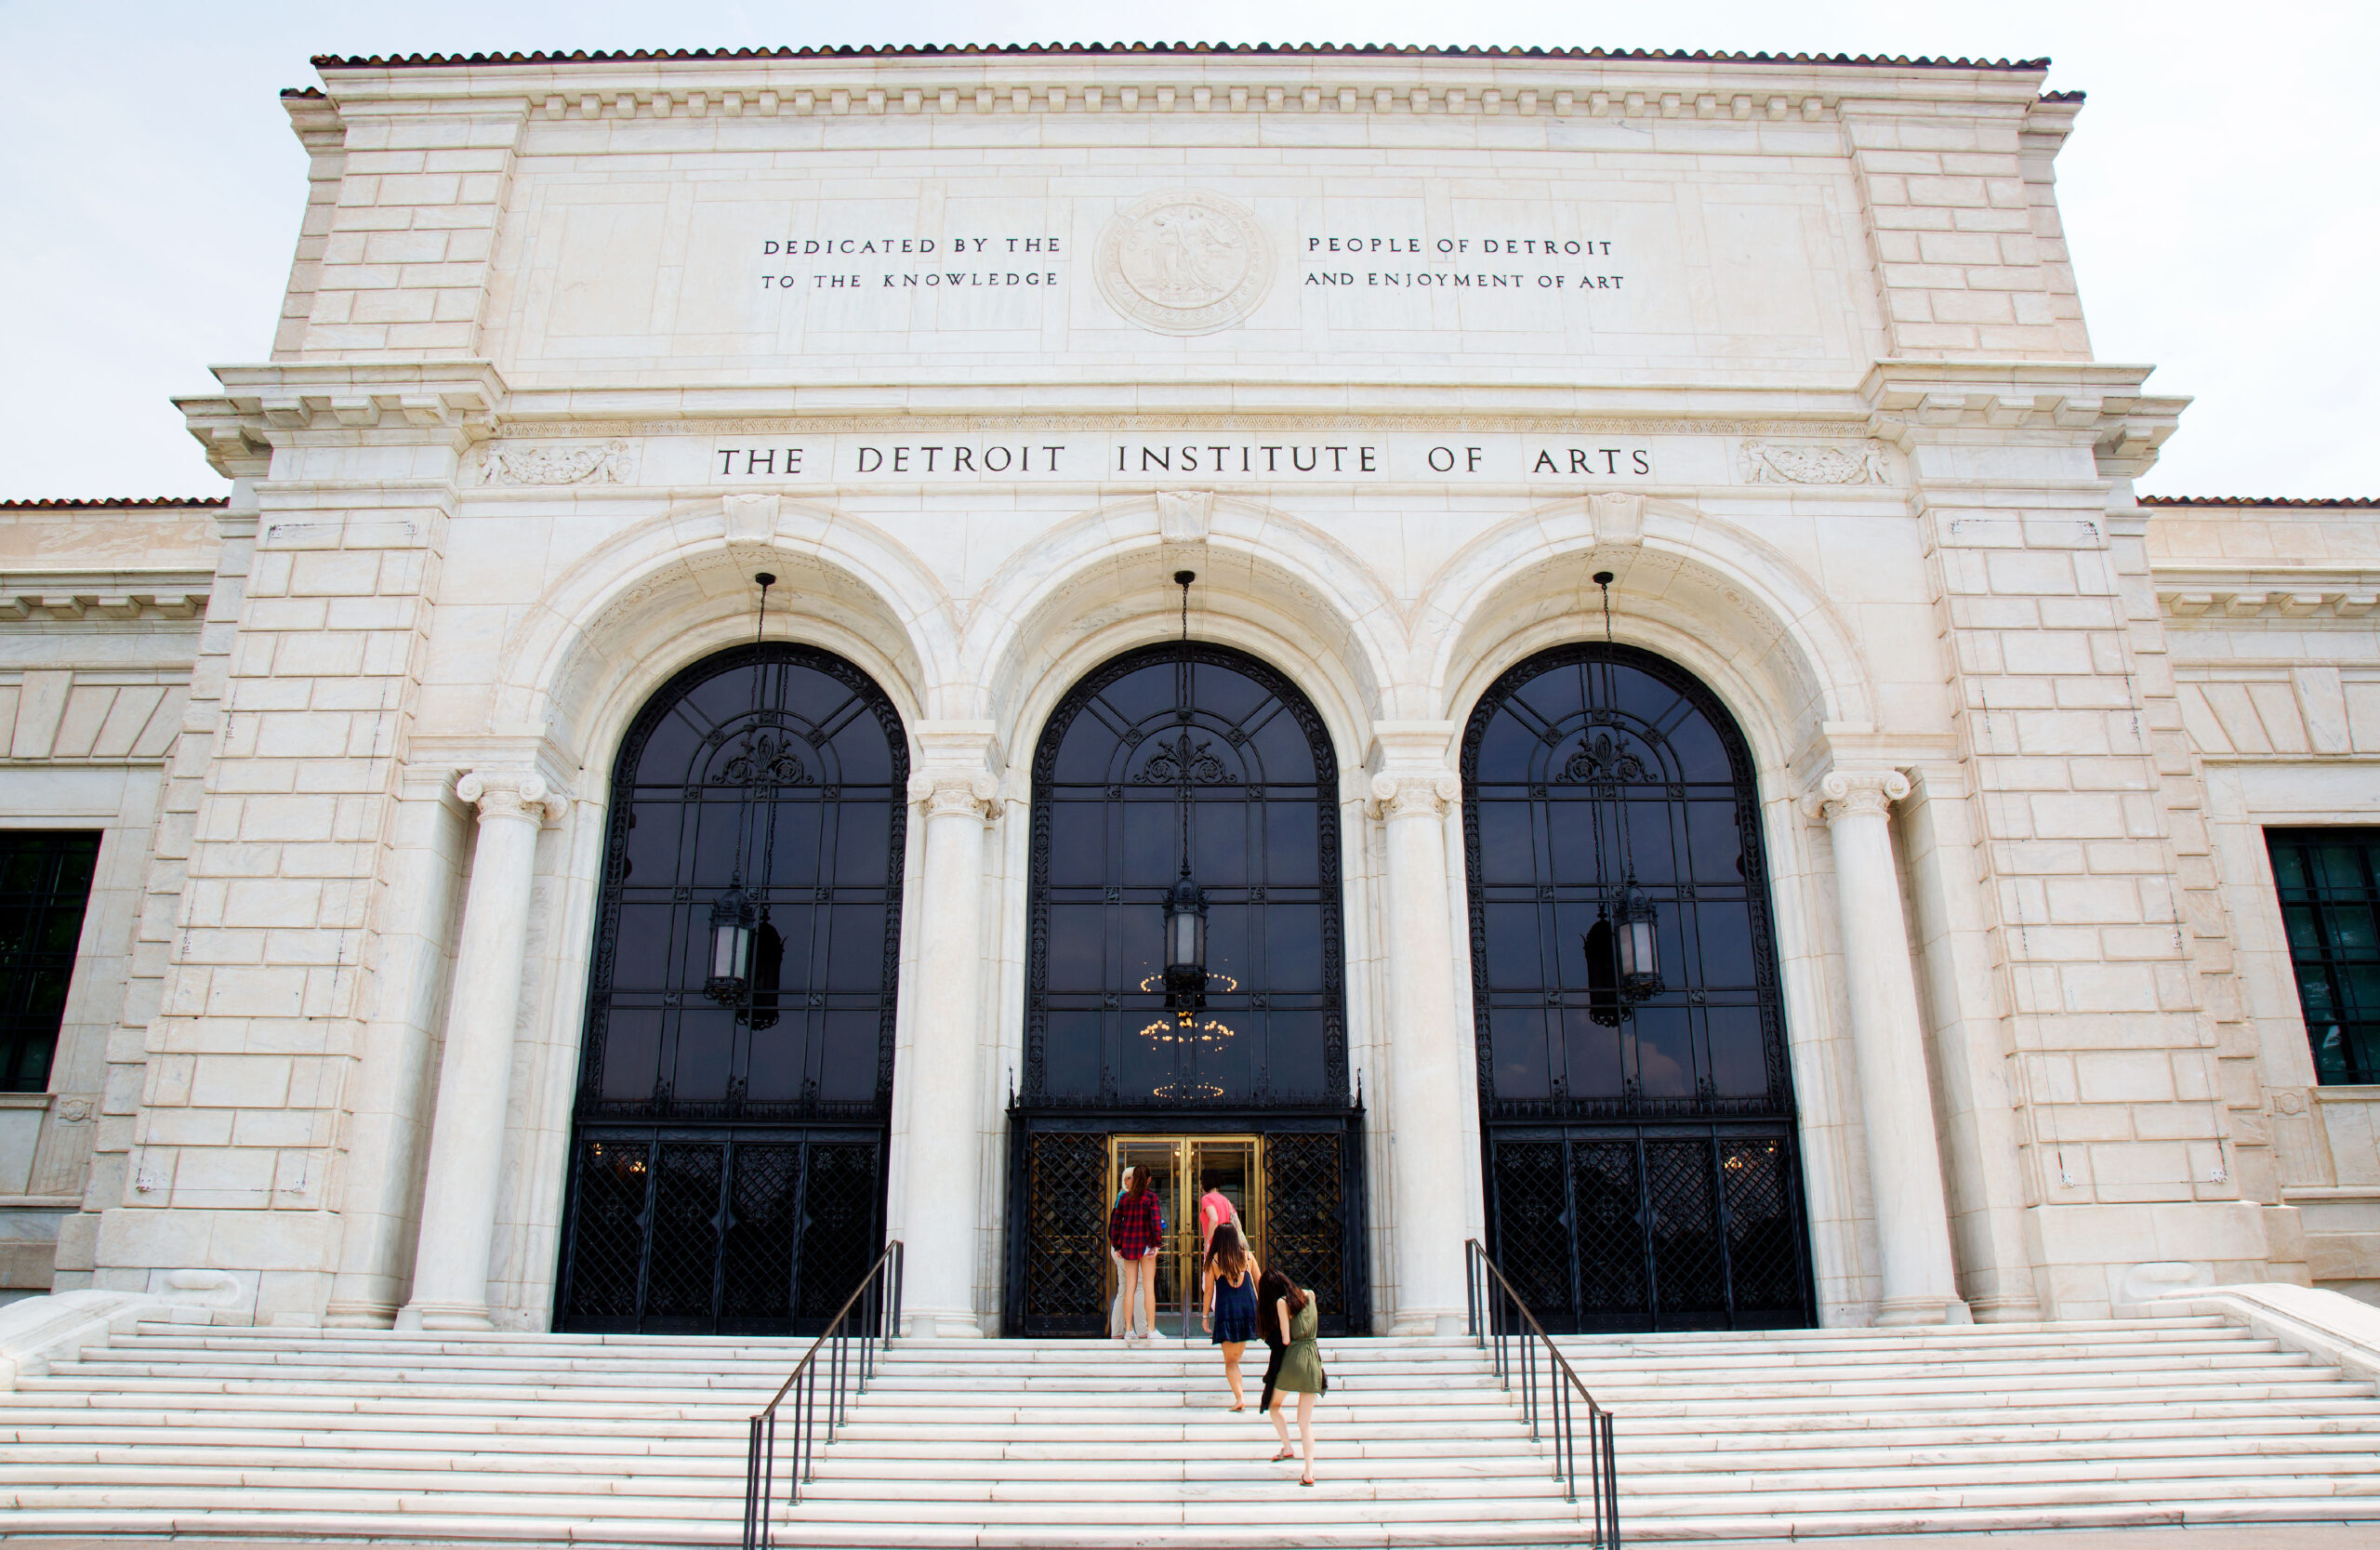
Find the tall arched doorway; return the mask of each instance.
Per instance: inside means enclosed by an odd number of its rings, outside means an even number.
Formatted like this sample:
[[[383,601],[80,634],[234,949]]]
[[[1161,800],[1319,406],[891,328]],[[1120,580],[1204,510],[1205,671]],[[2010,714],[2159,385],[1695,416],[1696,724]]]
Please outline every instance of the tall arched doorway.
[[[1071,690],[1045,727],[1034,756],[1025,1046],[1022,1085],[1012,1106],[1006,1329],[1017,1334],[1104,1333],[1112,1282],[1104,1233],[1107,1206],[1124,1165],[1157,1170],[1173,1238],[1158,1278],[1159,1301],[1179,1303],[1197,1238],[1193,1203],[1211,1181],[1237,1206],[1262,1257],[1318,1292],[1326,1329],[1368,1331],[1359,1106],[1350,1090],[1344,1021],[1338,762],[1320,717],[1287,678],[1255,657],[1213,644],[1156,646],[1109,661]],[[1195,1013],[1170,1003],[1166,982],[1167,899],[1192,874],[1205,905],[1207,978]]]
[[[1537,655],[1501,675],[1471,715],[1461,751],[1475,1027],[1491,1241],[1506,1273],[1547,1324],[1580,1331],[1798,1327],[1815,1319],[1782,1006],[1752,767],[1742,735],[1709,689],[1673,662],[1634,648],[1580,643]],[[1637,886],[1627,914],[1648,911],[1659,974],[1629,983],[1620,947],[1629,875]]]
[[[865,1271],[879,1243],[892,1083],[907,769],[906,743],[898,715],[873,681],[844,659],[805,646],[768,643],[716,655],[677,675],[642,709],[624,740],[614,781],[572,1145],[555,1324],[570,1331],[780,1333],[822,1324]],[[721,1004],[709,997],[713,904],[734,883],[751,898],[756,920],[747,1004]]]

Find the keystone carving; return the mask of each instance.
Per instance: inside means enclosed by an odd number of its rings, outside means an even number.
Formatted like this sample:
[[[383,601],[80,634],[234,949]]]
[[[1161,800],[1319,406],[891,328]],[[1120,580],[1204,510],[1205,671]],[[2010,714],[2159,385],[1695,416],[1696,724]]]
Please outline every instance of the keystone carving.
[[[1160,492],[1155,497],[1162,541],[1168,544],[1203,543],[1208,538],[1211,525],[1213,493],[1205,491]]]
[[[1645,503],[1643,496],[1623,492],[1606,492],[1592,495],[1589,502],[1595,544],[1600,547],[1633,547],[1642,544],[1645,523]]]

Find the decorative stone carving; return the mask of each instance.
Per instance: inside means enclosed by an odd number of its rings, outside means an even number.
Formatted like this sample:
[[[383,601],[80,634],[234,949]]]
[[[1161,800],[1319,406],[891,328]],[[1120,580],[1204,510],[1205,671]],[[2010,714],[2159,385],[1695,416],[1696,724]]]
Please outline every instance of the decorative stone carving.
[[[469,772],[458,779],[456,789],[458,799],[475,807],[480,818],[523,818],[538,824],[560,819],[567,809],[567,800],[550,790],[541,776],[534,772],[492,770]]]
[[[1269,242],[1253,214],[1233,201],[1207,191],[1184,190],[1155,194],[1117,214],[1101,232],[1094,268],[1103,294],[1122,316],[1152,331],[1178,335],[1208,334],[1238,324],[1261,303],[1270,285],[1274,262]]]
[[[634,450],[629,443],[616,440],[608,442],[538,445],[489,445],[483,450],[482,481],[483,484],[536,486],[626,483],[634,476]]]
[[[1849,815],[1876,816],[1887,815],[1891,803],[1906,798],[1912,788],[1908,777],[1897,770],[1832,770],[1820,779],[1816,788],[1816,806],[1829,824]]]
[[[924,808],[927,817],[973,815],[987,823],[999,815],[998,780],[987,771],[919,771],[910,776],[907,795],[911,803]]]
[[[1376,775],[1370,782],[1368,806],[1374,816],[1390,820],[1408,816],[1442,817],[1448,807],[1460,799],[1460,781],[1449,772],[1430,774]]]
[[[1853,444],[1746,442],[1741,448],[1742,473],[1746,483],[1831,485],[1878,484],[1888,484],[1881,444],[1871,441]]]

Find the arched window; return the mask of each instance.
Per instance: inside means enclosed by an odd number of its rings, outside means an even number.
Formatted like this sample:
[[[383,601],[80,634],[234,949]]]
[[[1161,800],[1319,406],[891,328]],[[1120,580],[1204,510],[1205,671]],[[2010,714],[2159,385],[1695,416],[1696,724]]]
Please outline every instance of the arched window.
[[[830,1314],[874,1254],[892,1080],[908,758],[899,717],[877,685],[847,661],[810,647],[770,643],[722,653],[682,671],[652,698],[627,734],[615,772],[590,980],[557,1326],[576,1331],[767,1332]],[[723,1004],[708,997],[712,904],[734,884],[752,898],[757,921],[748,1005]]]
[[[1462,755],[1475,1029],[1494,1233],[1506,1270],[1538,1308],[1579,1328],[1759,1327],[1808,1322],[1811,1307],[1783,1021],[1753,771],[1740,733],[1709,690],[1672,662],[1633,648],[1581,643],[1541,654],[1509,670],[1488,691],[1468,723]],[[1649,916],[1652,968],[1633,982],[1620,940],[1631,912]]]
[[[1164,645],[1108,662],[1069,694],[1043,733],[1035,759],[1026,1101],[1124,1109],[1342,1104],[1346,1100],[1336,760],[1312,706],[1269,666],[1218,645]],[[1189,866],[1208,903],[1206,1006],[1186,1038],[1166,1015],[1164,902],[1182,872],[1183,815],[1188,814]]]

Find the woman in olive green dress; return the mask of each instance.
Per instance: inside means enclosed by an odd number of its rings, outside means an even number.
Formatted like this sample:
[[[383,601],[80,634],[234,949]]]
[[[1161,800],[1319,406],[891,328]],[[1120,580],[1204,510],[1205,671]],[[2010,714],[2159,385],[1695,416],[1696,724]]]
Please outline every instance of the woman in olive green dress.
[[[1302,1451],[1302,1486],[1313,1486],[1316,1441],[1313,1419],[1315,1403],[1327,1383],[1316,1343],[1318,1310],[1311,1291],[1296,1288],[1285,1276],[1276,1271],[1266,1273],[1261,1289],[1262,1317],[1282,1342],[1277,1374],[1271,1377],[1268,1411],[1281,1445],[1274,1462],[1282,1462],[1293,1456],[1284,1411],[1287,1396],[1296,1394],[1299,1437]]]

